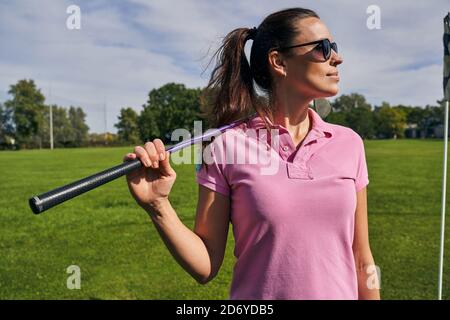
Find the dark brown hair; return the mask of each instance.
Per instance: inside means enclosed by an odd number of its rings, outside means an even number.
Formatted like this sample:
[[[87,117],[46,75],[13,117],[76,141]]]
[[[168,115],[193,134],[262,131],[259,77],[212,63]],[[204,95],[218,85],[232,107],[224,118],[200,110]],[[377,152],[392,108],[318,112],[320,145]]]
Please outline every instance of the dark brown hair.
[[[218,57],[217,63],[211,75],[208,85],[203,91],[200,99],[202,115],[206,119],[210,127],[217,128],[257,112],[265,122],[265,115],[273,121],[273,111],[271,107],[273,84],[269,69],[268,54],[272,48],[292,45],[295,36],[302,30],[295,29],[295,24],[298,20],[309,17],[320,18],[314,11],[302,8],[289,8],[271,14],[265,18],[255,31],[250,28],[237,28],[226,35],[220,47],[213,56],[210,62]],[[250,65],[245,55],[244,48],[248,39],[253,39],[250,56]],[[254,88],[253,79],[265,96],[259,96]]]
[[[226,35],[220,47],[215,53],[207,67],[216,57],[217,61],[207,86],[200,95],[201,117],[206,119],[209,128],[217,128],[248,116],[256,112],[263,120],[268,131],[270,131],[270,127],[265,118],[273,121],[273,111],[271,105],[273,94],[273,80],[270,73],[268,58],[269,50],[276,47],[290,46],[296,36],[301,30],[296,29],[295,24],[298,20],[309,17],[320,18],[314,11],[302,8],[289,8],[271,14],[265,18],[256,30],[252,28],[237,28]],[[244,49],[248,39],[253,39],[250,56],[250,65],[247,59]],[[258,86],[265,96],[257,95],[253,80]],[[209,143],[204,141],[202,145],[202,152]]]

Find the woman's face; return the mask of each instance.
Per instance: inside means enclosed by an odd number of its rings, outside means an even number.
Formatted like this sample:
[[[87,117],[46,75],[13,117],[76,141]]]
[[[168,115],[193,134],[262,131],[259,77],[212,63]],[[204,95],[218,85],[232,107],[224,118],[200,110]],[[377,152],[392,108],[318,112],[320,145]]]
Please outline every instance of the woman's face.
[[[333,50],[331,50],[331,57],[325,62],[322,53],[322,49],[315,44],[306,46],[293,48],[281,52],[272,64],[272,73],[275,73],[275,79],[278,85],[282,85],[289,91],[295,91],[305,96],[313,99],[333,96],[338,93],[338,87],[339,77],[337,67],[344,60]],[[296,24],[296,27],[299,31],[291,45],[295,45],[302,44],[326,38],[333,42],[333,39],[324,23],[318,18],[311,17],[299,20]],[[273,51],[269,56],[273,54],[278,54]],[[276,60],[280,61],[278,66]]]

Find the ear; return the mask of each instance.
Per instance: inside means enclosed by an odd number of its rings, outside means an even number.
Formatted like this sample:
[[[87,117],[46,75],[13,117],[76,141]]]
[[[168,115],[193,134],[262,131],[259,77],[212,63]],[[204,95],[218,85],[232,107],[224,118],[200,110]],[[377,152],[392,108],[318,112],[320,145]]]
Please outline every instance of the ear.
[[[287,66],[284,59],[283,55],[278,51],[276,50],[272,50],[268,55],[269,64],[273,72],[277,75],[281,77],[284,77],[287,71]]]

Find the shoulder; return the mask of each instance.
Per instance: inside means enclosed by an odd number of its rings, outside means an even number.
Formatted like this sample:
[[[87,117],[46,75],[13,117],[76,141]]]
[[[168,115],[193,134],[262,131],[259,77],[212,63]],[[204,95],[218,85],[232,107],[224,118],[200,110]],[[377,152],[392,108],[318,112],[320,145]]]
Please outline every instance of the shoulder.
[[[226,145],[233,145],[236,141],[238,138],[242,138],[245,134],[248,129],[246,125],[245,124],[241,124],[241,125],[228,129],[225,131],[215,136],[213,140],[212,145],[214,147],[219,147],[224,148],[228,146]]]
[[[240,150],[241,143],[239,137],[243,137],[239,128],[230,128],[213,136],[207,141],[205,139],[206,145],[203,155],[207,154],[208,156],[215,157],[218,162],[222,164],[226,157],[231,156],[235,149]]]
[[[328,125],[332,128],[336,139],[347,142],[352,142],[358,144],[362,143],[363,141],[362,137],[355,131],[352,128],[341,125],[328,123]]]

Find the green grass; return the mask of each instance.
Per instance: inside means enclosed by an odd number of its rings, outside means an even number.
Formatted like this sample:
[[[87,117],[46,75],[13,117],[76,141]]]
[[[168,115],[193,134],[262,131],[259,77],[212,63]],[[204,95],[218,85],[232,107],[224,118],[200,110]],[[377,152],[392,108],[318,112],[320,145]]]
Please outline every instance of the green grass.
[[[231,229],[224,263],[218,276],[206,286],[198,285],[174,260],[164,245],[146,213],[137,206],[128,191],[124,178],[119,179],[60,205],[40,215],[33,215],[28,206],[28,198],[32,195],[44,192],[120,163],[123,155],[132,148],[97,148],[93,149],[78,149],[7,152],[0,152],[0,299],[227,299],[234,261],[233,252],[234,244]],[[372,251],[377,264],[381,269],[382,299],[435,299],[437,294],[443,142],[435,140],[385,140],[381,141],[365,141],[370,183],[368,188],[369,228]],[[188,227],[193,228],[197,199],[197,188],[194,165],[173,166],[177,172],[177,179],[170,197],[173,206],[182,220]],[[81,290],[68,290],[66,286],[67,275],[66,268],[73,264],[81,267]],[[444,298],[450,298],[450,243],[447,235],[444,269]]]

